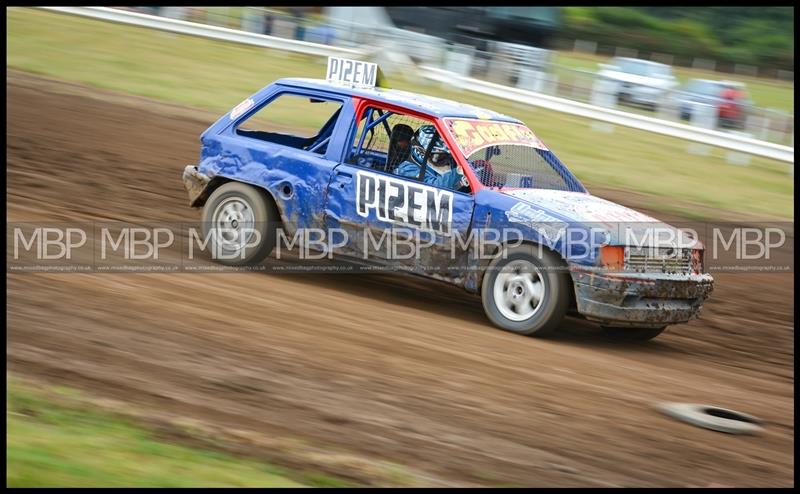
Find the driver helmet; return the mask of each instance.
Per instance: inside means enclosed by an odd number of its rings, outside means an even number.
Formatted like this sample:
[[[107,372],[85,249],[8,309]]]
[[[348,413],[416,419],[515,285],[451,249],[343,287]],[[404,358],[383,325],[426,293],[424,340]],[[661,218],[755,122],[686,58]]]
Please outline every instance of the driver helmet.
[[[432,165],[438,166],[449,165],[452,158],[446,145],[435,129],[434,125],[422,125],[415,133],[412,137],[410,142],[411,146],[411,156],[414,162],[421,166],[424,165],[424,158],[429,144],[434,137],[436,141],[430,151],[429,160]]]

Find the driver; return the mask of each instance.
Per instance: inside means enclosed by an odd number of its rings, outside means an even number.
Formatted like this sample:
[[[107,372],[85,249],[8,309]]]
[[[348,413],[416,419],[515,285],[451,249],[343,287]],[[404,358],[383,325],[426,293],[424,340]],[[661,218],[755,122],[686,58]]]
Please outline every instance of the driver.
[[[424,183],[443,188],[455,190],[468,185],[466,178],[460,170],[450,152],[433,125],[422,125],[414,134],[410,140],[411,149],[409,159],[401,163],[393,170],[394,174],[405,177],[414,178],[419,177],[421,167],[425,165]],[[432,138],[437,139],[431,150],[427,165],[423,164],[425,155]]]

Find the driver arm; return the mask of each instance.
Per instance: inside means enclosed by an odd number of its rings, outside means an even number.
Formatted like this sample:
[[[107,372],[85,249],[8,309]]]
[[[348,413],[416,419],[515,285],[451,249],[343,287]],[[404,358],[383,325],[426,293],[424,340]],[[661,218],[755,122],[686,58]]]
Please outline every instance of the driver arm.
[[[426,170],[423,182],[427,184],[446,189],[456,190],[462,186],[463,175],[459,172],[458,168],[454,168],[444,173],[440,174],[429,166],[426,166]],[[409,178],[417,178],[419,175],[419,165],[409,161],[404,161],[392,172],[396,175]]]
[[[439,187],[454,190],[460,188],[460,184],[463,176],[459,172],[458,168],[453,168],[441,174],[433,173],[426,173],[425,178],[425,183]],[[427,171],[431,171],[429,167]]]
[[[397,166],[392,172],[393,174],[404,177],[412,178],[416,178],[419,174],[419,165],[410,161],[404,161]]]

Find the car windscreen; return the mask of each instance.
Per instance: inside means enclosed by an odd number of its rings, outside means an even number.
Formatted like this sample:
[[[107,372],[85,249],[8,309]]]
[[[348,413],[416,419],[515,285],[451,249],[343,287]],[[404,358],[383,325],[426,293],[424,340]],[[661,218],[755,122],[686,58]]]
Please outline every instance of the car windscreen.
[[[692,81],[687,87],[687,92],[707,96],[718,96],[722,88],[719,84],[709,81]]]
[[[473,169],[483,185],[491,187],[501,187],[547,189],[569,191],[580,190],[577,181],[558,160],[556,156],[550,151],[522,145],[502,144],[481,149],[471,154],[467,159]]]
[[[445,119],[446,126],[453,136],[458,148],[467,160],[483,185],[491,187],[535,188],[585,192],[584,188],[560,160],[524,125],[514,123],[475,119]]]
[[[643,76],[665,76],[669,75],[670,71],[668,66],[657,65],[633,60],[623,60],[619,62],[620,70],[623,72]]]

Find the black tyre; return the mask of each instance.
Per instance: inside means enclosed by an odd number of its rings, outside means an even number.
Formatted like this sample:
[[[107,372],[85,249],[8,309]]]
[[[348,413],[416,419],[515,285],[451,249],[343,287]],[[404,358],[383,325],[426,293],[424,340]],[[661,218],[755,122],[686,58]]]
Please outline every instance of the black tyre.
[[[652,328],[620,327],[613,327],[601,326],[607,337],[617,341],[627,341],[631,342],[638,341],[648,341],[658,336],[663,332],[664,332],[667,326]]]
[[[271,253],[277,241],[277,228],[280,224],[280,216],[271,198],[263,191],[249,185],[237,182],[230,182],[221,186],[213,192],[204,205],[202,216],[202,227],[204,238],[210,238],[211,254],[216,261],[226,265],[237,266],[253,265],[259,263]]]
[[[530,245],[522,245],[507,252],[505,258],[498,257],[490,263],[483,278],[481,294],[484,310],[487,316],[494,324],[502,329],[525,335],[545,336],[551,334],[556,330],[566,314],[570,299],[571,279],[560,258],[549,250]]]

